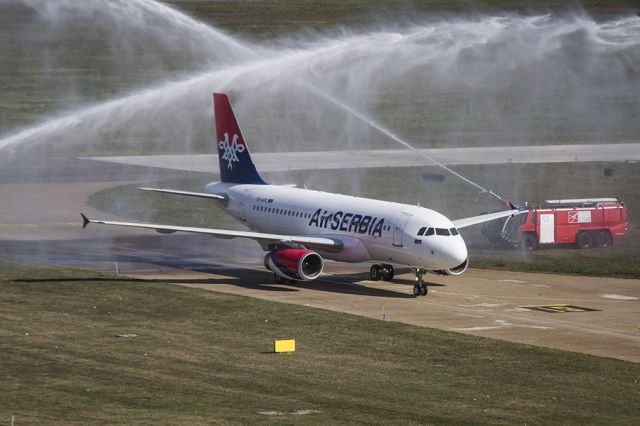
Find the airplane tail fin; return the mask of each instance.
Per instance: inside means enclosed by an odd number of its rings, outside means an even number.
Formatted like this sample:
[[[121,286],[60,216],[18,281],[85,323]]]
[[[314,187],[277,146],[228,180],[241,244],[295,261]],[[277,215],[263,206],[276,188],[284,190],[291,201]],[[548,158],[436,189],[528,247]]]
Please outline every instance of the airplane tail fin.
[[[218,149],[221,180],[223,182],[243,184],[266,184],[258,172],[251,158],[248,147],[243,137],[233,112],[227,95],[220,93],[214,93],[214,110],[216,125],[217,145]]]

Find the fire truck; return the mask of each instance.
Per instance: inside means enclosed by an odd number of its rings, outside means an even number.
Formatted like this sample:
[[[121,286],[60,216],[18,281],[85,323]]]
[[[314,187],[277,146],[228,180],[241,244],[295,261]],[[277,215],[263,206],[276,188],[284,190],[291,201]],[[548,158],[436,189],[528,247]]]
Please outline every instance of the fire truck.
[[[626,233],[628,229],[626,204],[615,198],[595,198],[589,199],[548,200],[541,206],[536,208],[529,207],[524,213],[507,219],[503,222],[497,221],[484,227],[481,232],[495,243],[500,239],[514,246],[518,246],[526,250],[534,250],[543,245],[573,245],[579,248],[606,247],[612,245],[614,240],[622,238]]]

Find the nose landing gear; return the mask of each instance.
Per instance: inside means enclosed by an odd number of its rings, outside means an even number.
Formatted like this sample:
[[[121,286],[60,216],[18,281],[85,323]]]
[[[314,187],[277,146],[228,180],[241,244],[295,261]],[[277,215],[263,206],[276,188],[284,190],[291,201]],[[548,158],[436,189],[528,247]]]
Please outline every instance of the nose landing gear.
[[[417,282],[413,288],[413,295],[417,297],[420,296],[426,296],[428,293],[428,288],[425,284],[423,280],[423,276],[427,271],[421,268],[416,268],[415,273]]]

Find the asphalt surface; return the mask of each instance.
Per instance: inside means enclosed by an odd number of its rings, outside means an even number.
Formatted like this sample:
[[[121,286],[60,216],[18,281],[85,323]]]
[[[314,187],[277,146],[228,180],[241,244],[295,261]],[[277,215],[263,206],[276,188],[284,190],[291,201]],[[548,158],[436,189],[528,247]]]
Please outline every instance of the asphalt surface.
[[[115,185],[114,181],[91,179],[85,174],[98,170],[89,166],[84,170],[68,171],[69,164],[61,160],[59,172],[68,176],[61,180],[4,179],[0,184],[0,255],[4,257],[83,268],[284,302],[311,306],[376,318],[447,330],[640,362],[640,280],[630,280],[476,270],[471,269],[461,277],[428,276],[429,296],[417,298],[412,297],[413,276],[400,272],[394,283],[374,282],[368,279],[369,264],[350,265],[328,262],[323,276],[319,280],[293,285],[276,285],[260,263],[264,254],[255,242],[244,240],[223,240],[189,234],[159,235],[151,231],[92,226],[82,230],[79,212],[106,219],[114,217],[93,210],[86,205],[86,197],[95,191]],[[149,169],[128,169],[125,181],[149,178]],[[174,172],[154,169],[155,178],[165,178]],[[569,305],[575,308],[564,308],[553,305]],[[110,177],[107,169],[102,177]]]

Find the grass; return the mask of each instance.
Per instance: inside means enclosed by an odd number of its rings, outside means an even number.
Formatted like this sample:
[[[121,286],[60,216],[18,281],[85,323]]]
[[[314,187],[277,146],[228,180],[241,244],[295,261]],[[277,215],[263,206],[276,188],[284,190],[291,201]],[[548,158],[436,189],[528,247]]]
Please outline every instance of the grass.
[[[86,271],[21,264],[0,260],[0,325],[2,393],[0,397],[0,423],[7,424],[13,414],[17,424],[245,424],[249,423],[342,424],[411,424],[444,423],[486,424],[543,423],[583,424],[587,423],[634,424],[640,416],[640,365],[632,363],[357,317],[333,312],[151,282],[134,281]],[[297,338],[297,351],[291,355],[270,355],[273,338]],[[260,416],[259,411],[287,411],[312,408],[322,413],[292,418]],[[114,337],[122,332],[138,335],[130,339]]]
[[[380,16],[384,16],[385,20],[403,20],[422,14],[452,14],[493,13],[500,11],[539,13],[553,11],[562,11],[579,8],[574,4],[559,0],[544,0],[540,1],[522,0],[416,0],[391,3],[383,0],[366,1],[362,0],[349,0],[345,1],[333,0],[318,1],[308,0],[256,0],[245,2],[240,8],[237,2],[227,0],[213,2],[205,0],[170,0],[169,3],[190,14],[215,25],[237,33],[260,37],[270,37],[291,34],[292,32],[311,29],[320,30],[344,26],[355,28],[368,26]],[[606,0],[608,1],[582,0],[579,5],[590,13],[597,15],[607,15],[613,13],[624,13],[639,9],[640,2],[634,1]]]
[[[606,249],[579,250],[570,248],[544,249],[529,253],[494,249],[479,232],[480,227],[473,227],[462,230],[468,244],[473,267],[525,271],[562,273],[627,278],[640,278],[640,218],[635,210],[640,204],[640,166],[634,163],[566,163],[558,164],[483,166],[458,166],[455,170],[501,194],[518,194],[512,200],[522,203],[525,199],[534,204],[546,199],[617,196],[628,204],[629,232],[623,239]],[[438,169],[413,167],[409,168],[314,171],[287,174],[275,173],[266,176],[268,181],[274,183],[295,183],[309,188],[413,204],[419,203],[454,218],[466,217],[502,207],[490,197],[483,196],[448,175],[443,183],[422,181],[422,174],[426,172],[441,173]],[[207,201],[138,191],[135,184],[107,189],[91,195],[88,200],[89,205],[103,211],[142,221],[190,226],[233,228],[240,229],[237,222]],[[197,191],[201,191],[204,185],[217,178],[206,177],[151,183],[147,185]],[[605,167],[613,168],[615,177],[607,178],[602,174]]]

